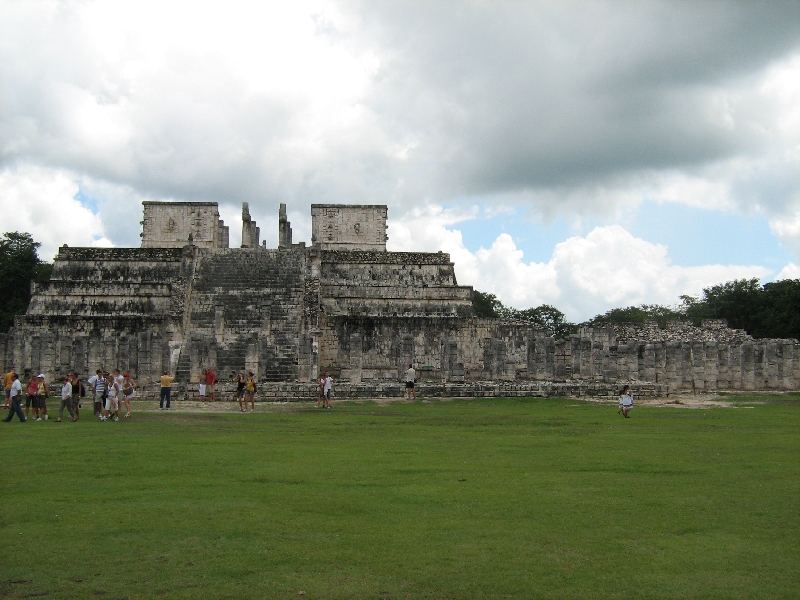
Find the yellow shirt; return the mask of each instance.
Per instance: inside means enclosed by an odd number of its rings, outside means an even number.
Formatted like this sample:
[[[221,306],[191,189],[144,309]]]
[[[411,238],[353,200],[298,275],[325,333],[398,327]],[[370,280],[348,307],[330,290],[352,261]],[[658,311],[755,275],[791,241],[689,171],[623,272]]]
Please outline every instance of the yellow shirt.
[[[13,383],[13,376],[12,372],[8,372],[10,373],[5,374],[4,379],[5,389],[9,391]]]
[[[161,387],[166,388],[170,388],[174,377],[166,375],[162,375],[160,378],[160,383]]]

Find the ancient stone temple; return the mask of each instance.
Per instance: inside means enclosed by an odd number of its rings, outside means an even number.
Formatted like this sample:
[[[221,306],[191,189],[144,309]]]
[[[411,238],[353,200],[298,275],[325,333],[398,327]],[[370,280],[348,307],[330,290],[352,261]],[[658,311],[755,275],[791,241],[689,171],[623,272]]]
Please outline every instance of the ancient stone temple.
[[[340,395],[365,396],[402,395],[399,379],[409,363],[416,365],[423,393],[431,395],[607,395],[622,382],[633,382],[641,393],[661,394],[679,390],[756,389],[796,389],[800,380],[800,348],[796,340],[755,340],[716,321],[697,329],[677,322],[663,331],[654,325],[581,330],[578,334],[559,340],[527,323],[475,318],[472,306],[472,287],[459,286],[449,254],[386,251],[387,206],[312,205],[312,244],[294,243],[284,204],[280,207],[278,249],[259,245],[260,231],[244,204],[241,248],[229,248],[228,229],[220,219],[216,203],[145,203],[141,248],[59,248],[50,281],[35,285],[27,313],[17,318],[10,334],[0,337],[0,353],[6,368],[47,373],[50,378],[74,369],[84,374],[99,367],[128,369],[139,382],[154,382],[163,370],[176,373],[178,382],[196,382],[202,368],[211,366],[224,379],[233,371],[253,371],[270,394],[281,397],[313,396],[317,374],[329,369],[337,380]]]

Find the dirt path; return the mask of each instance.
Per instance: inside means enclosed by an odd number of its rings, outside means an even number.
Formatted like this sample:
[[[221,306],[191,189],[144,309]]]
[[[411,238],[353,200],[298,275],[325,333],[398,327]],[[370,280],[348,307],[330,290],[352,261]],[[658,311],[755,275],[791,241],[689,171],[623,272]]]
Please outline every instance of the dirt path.
[[[668,397],[635,397],[635,406],[659,406],[692,409],[698,409],[716,407],[730,407],[735,405],[734,401],[737,396],[712,394],[672,394]],[[229,413],[234,414],[240,412],[238,403],[229,401],[204,402],[184,400],[176,400],[171,403],[170,413]],[[316,405],[316,401],[272,402],[257,401],[255,412],[282,412],[287,410],[312,408]],[[158,401],[142,400],[135,400],[132,405],[132,413],[149,413],[160,412]],[[373,402],[381,407],[395,403],[409,403],[406,398],[378,398],[376,399],[348,399],[347,403],[362,403]],[[579,400],[611,405],[618,403],[615,398],[583,398]],[[449,402],[457,398],[435,398],[417,400],[426,403]],[[759,403],[758,399],[752,399],[752,403]],[[332,411],[336,408],[335,400]],[[568,398],[564,400],[578,400]]]

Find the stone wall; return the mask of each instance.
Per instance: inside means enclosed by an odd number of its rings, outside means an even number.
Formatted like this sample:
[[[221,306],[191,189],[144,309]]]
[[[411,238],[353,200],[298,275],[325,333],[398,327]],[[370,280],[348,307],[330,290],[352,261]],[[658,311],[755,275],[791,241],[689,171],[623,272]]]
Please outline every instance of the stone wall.
[[[673,391],[797,389],[800,378],[800,348],[796,340],[756,340],[715,320],[698,328],[678,321],[661,330],[655,323],[615,325],[584,329],[562,340],[527,323],[474,317],[471,288],[458,285],[450,256],[444,253],[398,253],[375,247],[385,224],[385,207],[347,207],[314,204],[316,232],[334,232],[333,237],[309,247],[292,242],[290,226],[281,208],[281,248],[252,247],[231,249],[199,244],[119,249],[61,247],[49,282],[35,285],[27,314],[17,318],[10,334],[0,337],[0,353],[6,369],[15,366],[21,373],[44,372],[50,379],[74,369],[85,374],[99,367],[128,369],[141,385],[153,386],[163,369],[176,373],[179,389],[190,395],[204,366],[213,368],[223,380],[238,371],[254,371],[260,381],[284,390],[315,390],[312,383],[322,370],[331,370],[346,395],[396,394],[407,364],[415,364],[425,395],[495,395],[604,394],[627,381],[658,394]],[[258,230],[250,220],[248,234],[257,245]],[[373,223],[354,233],[346,228],[361,223]],[[210,215],[208,204],[200,204],[197,214]]]
[[[387,210],[386,205],[351,205],[311,204],[312,224],[312,243],[321,250],[366,250],[385,251],[387,238],[386,232]]]
[[[141,248],[180,248],[188,244],[190,235],[193,244],[199,247],[214,248],[226,248],[229,244],[229,229],[219,217],[218,206],[216,202],[156,202],[144,201],[143,205],[142,238]]]

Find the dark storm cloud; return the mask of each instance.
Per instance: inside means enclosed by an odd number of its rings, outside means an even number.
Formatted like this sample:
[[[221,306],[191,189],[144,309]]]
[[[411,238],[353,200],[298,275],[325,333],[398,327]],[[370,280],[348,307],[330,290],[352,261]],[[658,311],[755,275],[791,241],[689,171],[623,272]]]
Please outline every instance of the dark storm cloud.
[[[437,163],[436,180],[443,194],[477,194],[578,184],[627,171],[690,167],[729,157],[761,143],[759,127],[745,123],[729,129],[722,120],[722,108],[713,106],[713,94],[796,50],[800,41],[800,5],[796,3],[501,3],[469,4],[436,2],[365,5],[372,31],[387,60],[378,78],[372,107],[396,126],[398,134],[418,135],[421,143],[415,153],[420,164]]]
[[[356,64],[374,56],[375,70],[366,69],[351,98],[323,87],[261,89],[258,73],[293,59],[301,45],[273,53],[254,46],[256,54],[230,50],[250,14],[212,16],[209,32],[224,37],[215,20],[228,18],[227,41],[214,49],[192,47],[125,26],[124,20],[85,18],[82,12],[104,4],[52,4],[40,13],[24,4],[6,4],[3,33],[2,159],[5,164],[33,164],[70,171],[129,189],[144,197],[219,201],[233,205],[246,201],[272,214],[279,202],[386,202],[399,208],[430,201],[442,203],[461,198],[538,195],[544,212],[565,207],[570,191],[612,184],[624,189],[626,176],[639,172],[677,169],[690,173],[736,155],[756,159],[774,144],[769,107],[754,100],[737,106],[741,93],[750,94],[767,67],[800,50],[800,4],[796,2],[610,2],[462,2],[341,3],[333,16],[313,15],[317,38],[329,43],[322,54],[298,61],[298,69],[343,48]],[[764,171],[786,183],[785,199],[797,195],[791,162]],[[98,22],[112,29],[103,35],[132,41],[121,44],[90,41]],[[761,178],[741,182],[742,197],[760,193]],[[572,201],[569,210],[601,205],[595,198]],[[312,69],[296,74],[297,81],[326,75]],[[182,16],[167,33],[182,34]]]

